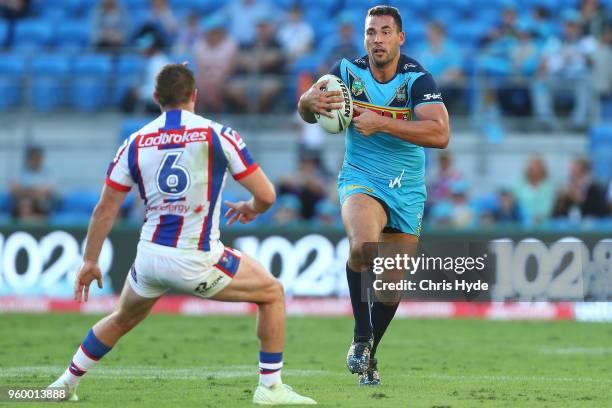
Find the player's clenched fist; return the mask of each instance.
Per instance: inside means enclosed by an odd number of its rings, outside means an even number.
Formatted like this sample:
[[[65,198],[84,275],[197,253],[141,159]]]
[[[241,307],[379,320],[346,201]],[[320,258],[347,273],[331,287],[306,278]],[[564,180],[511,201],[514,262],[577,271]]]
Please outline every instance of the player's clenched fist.
[[[317,113],[332,118],[334,117],[330,110],[336,110],[342,107],[341,102],[343,102],[340,91],[326,91],[324,90],[329,80],[324,80],[312,85],[307,92],[302,95],[300,102],[305,109],[313,113]]]
[[[380,126],[381,118],[382,117],[370,110],[354,105],[353,108],[354,112],[354,116],[352,120],[352,124],[358,132],[364,136],[369,136],[375,133],[380,131]]]
[[[74,291],[74,299],[79,302],[83,300],[87,303],[90,284],[93,280],[97,280],[99,289],[103,288],[103,283],[101,270],[96,262],[85,260],[81,266],[75,280]]]

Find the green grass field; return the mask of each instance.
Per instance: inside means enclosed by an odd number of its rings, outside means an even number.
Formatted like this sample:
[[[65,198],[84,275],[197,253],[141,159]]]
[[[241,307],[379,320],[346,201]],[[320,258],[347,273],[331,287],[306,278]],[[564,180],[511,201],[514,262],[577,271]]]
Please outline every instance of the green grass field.
[[[360,388],[345,367],[345,357],[353,326],[348,318],[289,318],[283,380],[297,390],[318,400],[321,406],[334,407],[612,407],[612,325],[563,322],[497,322],[470,320],[398,320],[393,323],[378,355],[384,385],[376,388]],[[257,381],[258,345],[254,335],[254,317],[194,317],[153,315],[126,337],[83,379],[79,388],[80,404],[85,407],[151,407],[155,406],[196,407],[248,407]],[[86,332],[100,316],[68,314],[21,315],[0,313],[0,387],[42,387],[53,381],[63,370]],[[48,406],[49,403],[24,403],[16,406]],[[67,403],[52,403],[56,406],[75,404]]]

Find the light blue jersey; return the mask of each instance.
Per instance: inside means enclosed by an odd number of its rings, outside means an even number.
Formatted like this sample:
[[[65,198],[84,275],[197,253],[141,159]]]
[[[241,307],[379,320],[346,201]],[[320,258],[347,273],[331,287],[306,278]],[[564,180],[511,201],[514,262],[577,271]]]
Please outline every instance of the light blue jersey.
[[[388,134],[380,132],[367,137],[360,134],[351,123],[345,134],[345,144],[346,148],[343,166],[339,176],[339,194],[342,201],[352,194],[361,193],[372,195],[384,204],[389,220],[387,226],[393,229],[419,236],[420,226],[426,194],[425,185],[425,153],[422,147]],[[385,83],[378,82],[371,73],[367,56],[352,60],[343,59],[334,66],[330,73],[339,77],[348,85],[355,105],[398,120],[417,120],[413,111],[419,104],[434,103],[443,103],[441,95],[432,77],[419,63],[401,54],[395,76],[389,81]]]

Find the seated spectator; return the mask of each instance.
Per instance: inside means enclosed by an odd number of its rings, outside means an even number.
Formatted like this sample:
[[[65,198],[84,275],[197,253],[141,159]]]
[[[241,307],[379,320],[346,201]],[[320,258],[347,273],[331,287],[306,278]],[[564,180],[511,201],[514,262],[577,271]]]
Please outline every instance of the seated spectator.
[[[246,46],[252,44],[256,38],[257,24],[261,19],[275,14],[273,9],[265,0],[233,0],[228,5],[224,11],[229,24],[229,33],[231,37],[237,41],[240,46]]]
[[[280,195],[287,194],[291,194],[299,198],[301,205],[301,218],[308,220],[314,216],[317,203],[326,197],[329,185],[327,178],[321,169],[320,163],[318,158],[305,155],[300,158],[298,171],[296,174],[284,177],[280,180],[278,190]]]
[[[474,210],[468,200],[468,184],[464,181],[456,181],[450,184],[450,195],[449,199],[435,203],[431,211],[431,218],[433,223],[439,226],[449,226],[457,228],[465,228],[472,227],[476,221]]]
[[[554,217],[567,217],[579,219],[585,217],[605,217],[609,213],[608,209],[605,189],[596,182],[591,173],[591,164],[588,159],[577,159],[572,162],[568,184],[562,188],[558,195],[554,213]]]
[[[584,126],[588,120],[589,108],[589,103],[592,98],[592,90],[590,66],[592,55],[596,47],[595,38],[582,36],[579,23],[581,18],[575,11],[567,11],[564,16],[564,35],[562,39],[552,38],[546,43],[543,53],[543,59],[539,68],[537,78],[532,87],[532,98],[534,103],[535,115],[545,124],[552,128],[558,128],[555,112],[555,92],[559,90],[571,90],[573,94],[573,110],[570,118],[575,126]]]
[[[498,195],[498,200],[495,207],[492,212],[492,218],[495,223],[502,224],[516,224],[522,222],[522,216],[520,207],[516,201],[511,191],[505,189],[501,189]]]
[[[337,20],[339,27],[338,26],[337,36],[329,38],[321,44],[321,50],[323,57],[323,66],[320,67],[319,72],[321,74],[327,73],[332,66],[338,61],[343,58],[356,58],[365,54],[362,45],[355,40],[355,20],[353,16],[350,12],[344,12],[339,14]]]
[[[150,7],[150,11],[147,22],[153,24],[158,30],[164,41],[164,46],[168,46],[172,44],[174,38],[177,32],[178,26],[178,22],[167,0],[151,0]]]
[[[229,98],[234,111],[243,112],[257,112],[262,113],[270,111],[277,95],[281,92],[283,81],[283,76],[286,72],[286,60],[279,43],[277,43],[274,22],[268,17],[262,17],[257,24],[256,37],[254,42],[241,48],[235,60],[235,75],[230,81],[228,85]]]
[[[223,15],[215,14],[204,19],[201,26],[202,34],[193,47],[193,55],[198,67],[196,76],[197,86],[199,90],[197,105],[199,110],[206,112],[221,112],[226,109],[227,99],[227,83],[234,66],[238,48],[236,42],[227,34],[224,24]]]
[[[289,225],[294,225],[300,222],[300,215],[302,208],[300,200],[295,196],[291,194],[284,194],[279,197],[275,206],[273,220],[276,225],[288,226]]]
[[[102,0],[94,10],[92,17],[92,42],[94,47],[99,51],[106,51],[116,53],[120,52],[121,48],[126,45],[127,39],[127,35],[130,25],[128,16],[117,0]]]
[[[428,194],[432,202],[442,201],[448,199],[450,196],[450,187],[452,183],[460,181],[464,178],[461,173],[453,167],[452,160],[452,156],[450,152],[446,150],[441,150],[438,154],[438,167],[435,175],[429,184],[428,190]]]
[[[160,108],[153,99],[153,94],[155,90],[156,77],[159,72],[166,64],[171,63],[168,57],[163,51],[163,41],[156,30],[150,28],[150,31],[143,33],[136,41],[136,46],[142,53],[146,59],[144,76],[139,87],[129,90],[122,102],[122,110],[126,112],[143,111],[149,114],[159,114]]]
[[[314,33],[313,29],[303,18],[303,9],[297,4],[291,7],[289,11],[288,18],[279,28],[277,38],[289,60],[294,61],[300,57],[309,53],[311,50],[314,39]]]
[[[596,49],[593,55],[593,75],[594,89],[598,96],[599,104],[598,108],[600,112],[604,102],[612,99],[612,21],[611,24],[606,26],[603,31],[601,38],[598,41]],[[599,116],[603,119],[601,111]]]
[[[464,82],[464,76],[462,70],[462,56],[457,46],[450,40],[446,37],[446,33],[443,25],[437,22],[429,23],[427,34],[427,43],[416,51],[416,58],[432,75],[435,79],[444,97],[445,104],[450,111],[454,111],[459,103],[464,104],[464,100],[461,96]]]
[[[14,204],[13,211],[13,215],[17,217],[36,218],[46,217],[53,209],[56,201],[55,194],[55,179],[49,170],[44,164],[44,152],[42,148],[37,146],[31,146],[26,149],[25,165],[23,170],[17,179],[13,181],[10,190]]]
[[[552,213],[555,197],[554,187],[548,177],[548,172],[546,164],[542,158],[538,156],[533,156],[529,161],[523,176],[518,182],[514,191],[515,196],[520,206],[524,213],[526,220],[529,224],[539,224],[549,219]]]
[[[555,25],[550,16],[550,11],[546,7],[542,6],[537,6],[532,9],[532,14],[531,21],[529,22],[535,36],[535,40],[539,43],[546,41],[549,37],[553,36],[555,32]]]
[[[16,22],[20,19],[25,18],[29,13],[31,0],[10,0],[8,1],[0,1],[0,20],[4,19],[8,23],[6,35],[4,44],[0,43],[0,48],[5,47],[7,48],[11,46],[13,42],[15,27]]]
[[[599,0],[582,0],[580,3],[580,21],[582,33],[585,36],[592,36],[598,39],[602,34],[607,20],[611,17],[609,8],[608,10],[601,4]]]
[[[176,42],[174,48],[174,54],[184,54],[191,51],[194,46],[201,36],[200,18],[197,13],[190,12],[187,16],[184,24],[181,24],[178,30]]]

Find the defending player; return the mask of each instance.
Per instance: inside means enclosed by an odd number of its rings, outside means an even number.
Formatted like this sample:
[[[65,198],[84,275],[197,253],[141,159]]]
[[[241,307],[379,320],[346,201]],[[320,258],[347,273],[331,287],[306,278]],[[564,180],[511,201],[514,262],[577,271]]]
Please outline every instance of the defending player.
[[[236,203],[227,202],[229,225],[236,221],[248,223],[267,210],[275,201],[274,188],[264,173],[252,159],[242,139],[234,130],[194,114],[194,105],[197,94],[193,73],[182,64],[165,65],[157,77],[154,98],[161,108],[163,114],[126,140],[109,167],[101,198],[93,213],[89,228],[83,263],[75,280],[75,299],[87,301],[90,283],[95,279],[102,288],[102,277],[97,261],[104,241],[111,228],[121,204],[133,185],[137,186],[146,207],[146,214],[135,261],[129,272],[116,310],[93,326],[81,344],[64,374],[49,387],[64,387],[71,400],[77,400],[76,389],[82,376],[110,351],[117,341],[146,317],[158,299],[171,288],[197,296],[216,300],[253,302],[258,305],[257,334],[260,340],[260,381],[253,397],[253,403],[270,405],[287,404],[316,404],[315,400],[299,395],[281,381],[282,354],[284,343],[284,298],[282,285],[255,260],[223,245],[219,239],[220,202],[227,171],[254,196],[250,200]]]
[[[402,19],[397,9],[389,6],[377,6],[370,9],[365,20],[364,45],[368,55],[351,60],[342,59],[329,72],[343,79],[353,94],[355,116],[345,135],[345,158],[338,181],[342,218],[351,245],[346,271],[355,322],[354,337],[347,358],[349,371],[359,374],[359,383],[363,385],[379,385],[380,381],[375,354],[380,341],[395,313],[399,303],[399,293],[384,301],[362,302],[361,273],[367,269],[362,244],[369,242],[385,242],[397,244],[413,253],[419,238],[426,194],[424,170],[424,147],[445,148],[448,144],[450,131],[448,114],[433,78],[419,63],[399,52],[406,37],[402,31]],[[323,83],[317,83],[301,96],[298,105],[299,114],[306,122],[315,123],[315,113],[329,115],[326,110],[339,108],[339,92],[322,92]]]

